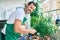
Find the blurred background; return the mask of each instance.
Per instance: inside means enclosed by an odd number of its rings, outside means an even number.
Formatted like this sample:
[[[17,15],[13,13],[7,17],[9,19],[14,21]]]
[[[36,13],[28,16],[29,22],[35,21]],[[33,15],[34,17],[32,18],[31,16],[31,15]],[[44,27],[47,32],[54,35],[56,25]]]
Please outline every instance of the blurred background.
[[[17,8],[25,7],[25,4],[26,4],[31,1],[37,2],[37,0],[0,0],[0,33],[3,27],[4,27],[4,24],[6,21],[8,19],[11,13],[13,13]],[[60,0],[38,0],[40,2],[40,5],[39,5],[41,9],[43,10],[43,13],[47,13],[47,14],[50,13],[52,15],[52,20],[53,20],[53,22],[56,22],[57,19],[59,19],[58,22],[59,22],[58,30],[57,33],[55,33],[55,36],[57,39],[56,40],[60,40]],[[46,15],[46,14],[43,14]],[[0,35],[1,35],[1,34]],[[1,36],[0,36],[1,37]],[[0,40],[1,40],[1,39]]]

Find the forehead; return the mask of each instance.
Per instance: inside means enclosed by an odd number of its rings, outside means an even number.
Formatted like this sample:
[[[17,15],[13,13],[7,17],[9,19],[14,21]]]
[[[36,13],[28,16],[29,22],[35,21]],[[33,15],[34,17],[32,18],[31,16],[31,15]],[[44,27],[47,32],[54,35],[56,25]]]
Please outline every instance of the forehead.
[[[28,6],[35,8],[37,7],[32,3]]]

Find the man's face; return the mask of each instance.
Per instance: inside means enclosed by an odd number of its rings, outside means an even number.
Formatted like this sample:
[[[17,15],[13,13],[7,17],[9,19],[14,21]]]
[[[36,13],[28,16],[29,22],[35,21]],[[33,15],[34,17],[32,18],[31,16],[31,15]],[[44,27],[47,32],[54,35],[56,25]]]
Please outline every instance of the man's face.
[[[27,6],[26,11],[28,13],[30,13],[34,11],[36,7],[35,7],[33,3],[31,3],[31,4]]]

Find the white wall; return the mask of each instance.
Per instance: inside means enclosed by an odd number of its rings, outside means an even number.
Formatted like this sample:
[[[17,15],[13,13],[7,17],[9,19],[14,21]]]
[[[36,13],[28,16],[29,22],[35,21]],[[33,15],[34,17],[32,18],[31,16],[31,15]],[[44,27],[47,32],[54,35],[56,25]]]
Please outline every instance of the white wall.
[[[6,9],[7,8],[17,7],[22,5],[23,6],[25,2],[24,0],[0,0],[0,8]]]
[[[8,18],[11,13],[16,9],[13,8],[20,7],[18,6],[24,7],[25,0],[0,0],[0,20],[3,20]]]
[[[1,7],[0,9],[0,20],[3,20],[4,18],[4,11]]]

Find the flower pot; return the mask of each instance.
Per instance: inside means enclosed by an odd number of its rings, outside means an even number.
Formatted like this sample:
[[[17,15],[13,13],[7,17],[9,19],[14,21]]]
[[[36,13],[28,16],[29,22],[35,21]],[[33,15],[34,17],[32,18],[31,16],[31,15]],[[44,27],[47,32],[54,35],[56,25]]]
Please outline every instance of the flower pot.
[[[42,38],[38,36],[35,35],[31,37],[28,36],[26,39],[27,40],[42,40]]]

